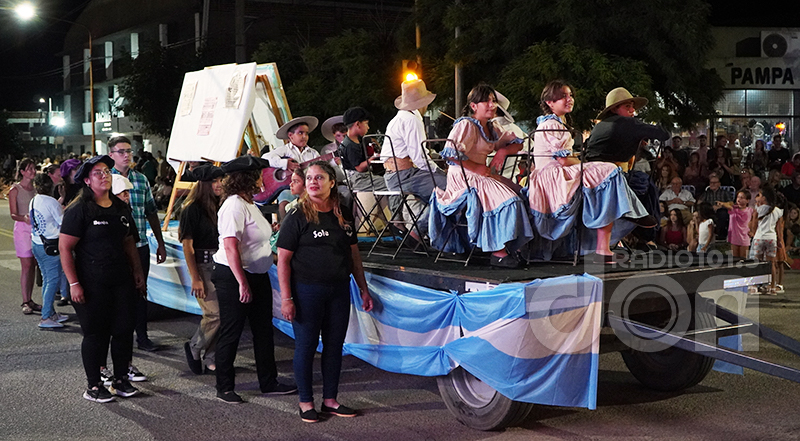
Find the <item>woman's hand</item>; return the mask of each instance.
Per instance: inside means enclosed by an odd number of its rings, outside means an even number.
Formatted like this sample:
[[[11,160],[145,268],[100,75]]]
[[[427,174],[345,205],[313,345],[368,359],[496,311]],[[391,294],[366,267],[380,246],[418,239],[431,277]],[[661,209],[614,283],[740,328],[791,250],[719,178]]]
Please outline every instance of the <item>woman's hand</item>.
[[[84,291],[79,282],[78,284],[70,286],[70,300],[76,303],[81,304],[85,303]]]
[[[296,314],[296,309],[293,300],[289,299],[282,299],[281,304],[281,314],[287,321],[292,322]]]
[[[239,289],[240,296],[239,299],[241,303],[246,304],[250,303],[252,300],[252,294],[249,285],[245,284],[240,284]]]
[[[494,172],[497,174],[501,174],[504,166],[505,161],[507,156],[507,152],[502,149],[496,152],[491,162],[489,168],[490,173]]]
[[[362,306],[364,311],[367,312],[371,311],[373,308],[373,301],[368,291],[366,290],[361,291]]]
[[[206,295],[204,288],[203,280],[193,280],[191,286],[191,291],[192,295],[199,299],[205,299]]]

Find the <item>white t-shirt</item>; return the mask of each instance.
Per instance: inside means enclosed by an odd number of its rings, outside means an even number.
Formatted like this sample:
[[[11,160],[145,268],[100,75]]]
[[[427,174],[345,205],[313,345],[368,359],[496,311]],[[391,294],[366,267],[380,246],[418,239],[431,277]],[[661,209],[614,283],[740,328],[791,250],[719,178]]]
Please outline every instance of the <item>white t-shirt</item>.
[[[228,237],[235,237],[239,242],[239,248],[243,269],[251,274],[263,274],[267,272],[272,264],[271,249],[269,243],[272,232],[270,224],[254,204],[248,203],[237,195],[227,197],[218,212],[219,250],[214,256],[214,261],[219,264],[230,266],[224,246],[224,239]]]
[[[765,216],[770,210],[772,206],[766,205],[762,205],[755,208],[759,219],[757,229],[753,239],[758,240],[773,240],[777,239],[776,228],[777,222],[783,215],[783,210],[779,208],[775,208],[770,214]]]
[[[54,239],[58,238],[63,218],[63,208],[54,197],[46,195],[36,195],[30,202],[29,210],[33,210],[33,215],[31,219],[32,232],[31,236],[34,244],[43,245],[39,235],[41,235],[48,239]],[[33,228],[34,218],[38,228]]]
[[[700,223],[698,227],[698,251],[707,245],[706,244],[713,233],[713,228],[708,228],[714,225],[713,219],[708,219]],[[712,243],[709,244],[709,247],[714,244],[712,239]],[[708,251],[708,249],[705,250]]]

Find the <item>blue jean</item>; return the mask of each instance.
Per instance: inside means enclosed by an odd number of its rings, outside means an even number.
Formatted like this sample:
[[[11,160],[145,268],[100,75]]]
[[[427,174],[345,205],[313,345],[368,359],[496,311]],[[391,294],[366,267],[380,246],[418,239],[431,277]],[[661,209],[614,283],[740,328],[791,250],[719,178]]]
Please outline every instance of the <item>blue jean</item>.
[[[41,314],[42,319],[48,318],[55,314],[54,304],[55,294],[60,288],[61,296],[69,297],[69,285],[61,267],[60,256],[51,256],[46,254],[43,245],[33,243],[33,253],[38,263],[42,276],[42,294],[43,302]]]
[[[435,186],[443,190],[446,188],[447,180],[447,176],[437,169],[433,174],[433,181],[429,171],[416,168],[411,168],[394,172],[387,171],[384,176],[386,185],[389,190],[398,191],[402,188],[403,192],[413,194],[420,199],[426,204],[425,208],[422,212],[418,214],[418,225],[423,234],[427,234],[429,221],[428,217],[429,209],[427,205]]]
[[[321,333],[323,346],[321,361],[321,369],[323,381],[323,399],[337,399],[342,360],[342,349],[349,321],[350,305],[350,294],[349,281],[344,282],[335,282],[325,285],[294,283],[293,290],[296,308],[296,315],[292,323],[295,336],[295,351],[293,363],[295,378],[297,383],[300,402],[313,402],[312,375],[313,361]]]

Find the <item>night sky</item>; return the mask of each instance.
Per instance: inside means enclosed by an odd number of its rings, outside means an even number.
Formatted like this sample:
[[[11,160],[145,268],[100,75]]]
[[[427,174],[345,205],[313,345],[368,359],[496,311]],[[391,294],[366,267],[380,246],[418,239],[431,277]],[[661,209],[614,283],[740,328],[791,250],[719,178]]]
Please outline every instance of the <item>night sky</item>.
[[[54,96],[61,90],[61,59],[57,55],[63,48],[63,39],[70,25],[65,23],[40,19],[35,22],[21,23],[13,12],[5,8],[13,7],[14,0],[0,0],[0,34],[0,109],[15,110],[35,110],[39,108],[38,98]],[[800,18],[783,6],[791,3],[786,0],[761,3],[751,1],[731,0],[713,0],[710,22],[714,26],[800,27]],[[40,14],[74,21],[90,0],[32,0],[37,3]]]

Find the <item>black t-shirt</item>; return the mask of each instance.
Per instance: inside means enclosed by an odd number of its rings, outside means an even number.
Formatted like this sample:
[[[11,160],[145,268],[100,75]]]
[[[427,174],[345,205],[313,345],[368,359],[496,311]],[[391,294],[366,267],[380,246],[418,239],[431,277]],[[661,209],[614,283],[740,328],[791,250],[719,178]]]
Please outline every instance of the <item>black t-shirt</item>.
[[[784,195],[788,201],[800,206],[800,188],[796,188],[792,185],[788,186],[784,187],[780,190]]]
[[[352,271],[352,264],[351,245],[356,244],[358,240],[353,228],[354,222],[351,213],[343,207],[341,211],[346,222],[346,230],[341,228],[333,211],[323,213],[319,212],[319,224],[310,224],[299,207],[290,212],[283,220],[276,246],[293,252],[291,267],[293,281],[298,281],[302,283],[323,284],[333,282],[347,281]]]
[[[346,137],[339,147],[339,152],[341,157],[342,165],[345,170],[355,170],[355,167],[363,162],[367,159],[361,144],[353,142],[349,137]]]
[[[191,203],[182,212],[180,217],[179,234],[179,240],[193,239],[193,249],[218,249],[219,232],[215,221],[210,219],[206,211],[197,203]]]
[[[791,155],[788,149],[782,148],[778,150],[774,148],[768,152],[768,157],[770,162],[779,162],[781,165],[789,161]]]
[[[640,142],[644,139],[656,139],[663,141],[670,137],[670,133],[659,126],[647,124],[632,117],[625,117],[618,115],[612,115],[598,123],[592,131],[587,143],[587,150],[586,157],[588,161],[626,162],[637,153]]]
[[[76,264],[79,268],[83,265],[108,266],[123,264],[128,265],[127,256],[123,248],[123,241],[125,237],[132,236],[136,241],[139,237],[130,208],[127,204],[112,196],[112,205],[106,209],[92,202],[88,203],[79,202],[67,208],[64,214],[61,233],[81,238],[75,248]]]

